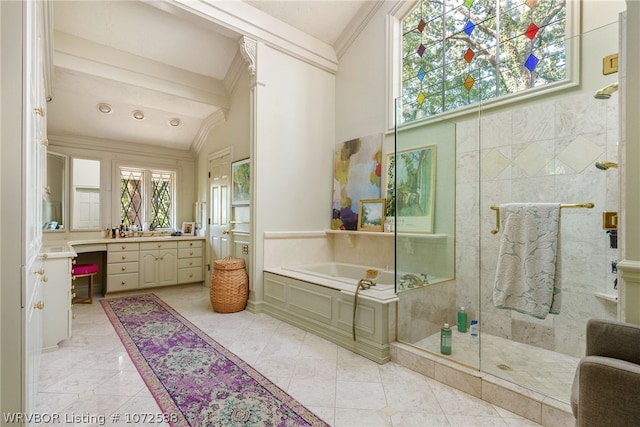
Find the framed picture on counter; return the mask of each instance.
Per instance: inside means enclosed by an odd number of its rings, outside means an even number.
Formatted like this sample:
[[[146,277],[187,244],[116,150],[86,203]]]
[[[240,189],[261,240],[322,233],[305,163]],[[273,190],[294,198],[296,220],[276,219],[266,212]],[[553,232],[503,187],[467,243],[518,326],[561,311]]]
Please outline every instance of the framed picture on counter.
[[[182,235],[194,235],[195,227],[195,223],[193,222],[183,222],[182,225]]]

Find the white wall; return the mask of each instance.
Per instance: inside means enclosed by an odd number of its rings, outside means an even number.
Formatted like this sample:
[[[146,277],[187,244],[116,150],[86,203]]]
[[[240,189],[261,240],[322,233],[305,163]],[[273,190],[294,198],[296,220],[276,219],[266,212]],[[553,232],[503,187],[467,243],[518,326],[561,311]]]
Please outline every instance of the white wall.
[[[255,137],[252,148],[254,166],[253,189],[253,227],[254,249],[253,272],[254,293],[250,296],[257,302],[262,300],[262,273],[265,251],[264,232],[319,230],[328,229],[330,225],[333,169],[332,161],[335,143],[335,76],[259,43],[258,47],[257,82],[255,93]]]

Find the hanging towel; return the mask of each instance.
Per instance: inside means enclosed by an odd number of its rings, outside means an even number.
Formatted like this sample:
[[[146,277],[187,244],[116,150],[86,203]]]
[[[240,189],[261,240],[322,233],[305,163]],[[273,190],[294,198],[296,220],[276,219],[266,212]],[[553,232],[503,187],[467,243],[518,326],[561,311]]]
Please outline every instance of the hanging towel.
[[[493,298],[495,307],[514,310],[542,319],[546,318],[549,313],[555,314],[559,313],[559,288],[556,283],[556,267],[560,214],[560,203],[513,203],[500,205],[501,231],[502,229]]]

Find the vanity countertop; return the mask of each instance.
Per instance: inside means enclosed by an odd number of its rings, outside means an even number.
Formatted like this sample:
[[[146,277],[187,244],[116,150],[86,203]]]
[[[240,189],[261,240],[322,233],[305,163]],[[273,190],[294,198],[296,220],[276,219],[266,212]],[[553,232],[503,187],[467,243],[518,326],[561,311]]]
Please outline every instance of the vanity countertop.
[[[71,246],[87,244],[108,244],[130,242],[146,242],[161,241],[174,240],[178,241],[183,240],[204,240],[206,236],[198,236],[184,235],[178,236],[163,235],[159,236],[128,237],[124,238],[100,238],[76,240],[67,242]]]
[[[40,256],[43,258],[66,258],[78,256],[76,253],[67,241],[60,241],[58,242],[48,242],[42,245]]]
[[[164,235],[160,236],[129,237],[125,238],[101,238],[87,239],[68,241],[53,241],[43,243],[41,254],[43,258],[53,258],[76,257],[78,252],[85,252],[88,247],[99,251],[102,246],[106,251],[106,245],[111,244],[119,244],[127,242],[133,243],[136,242],[148,242],[174,240],[176,241],[187,240],[205,240],[206,236],[196,236],[186,235],[177,236]]]

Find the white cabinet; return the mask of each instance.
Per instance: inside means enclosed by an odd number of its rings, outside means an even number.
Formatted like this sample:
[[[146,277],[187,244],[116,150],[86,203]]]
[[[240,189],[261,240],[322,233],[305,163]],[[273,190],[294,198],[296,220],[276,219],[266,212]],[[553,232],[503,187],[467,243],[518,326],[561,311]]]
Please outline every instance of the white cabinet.
[[[203,279],[203,255],[202,240],[190,240],[188,241],[182,241],[178,242],[178,283],[184,283],[201,282]]]
[[[70,337],[72,324],[71,289],[72,285],[71,276],[71,256],[66,256],[54,257],[47,255],[43,262],[43,269],[42,282],[44,307],[43,312],[43,327],[42,344],[43,350],[57,349],[59,342]]]
[[[203,282],[203,239],[175,238],[166,237],[162,238],[155,238],[129,238],[107,243],[107,293],[146,288],[168,286],[179,284]]]
[[[139,243],[135,242],[109,243],[107,249],[107,293],[114,292],[137,289],[139,285]]]
[[[140,244],[140,272],[139,285],[141,288],[150,287],[174,285],[178,282],[177,277],[177,260],[178,246],[176,241],[156,241],[154,242],[145,242]]]

